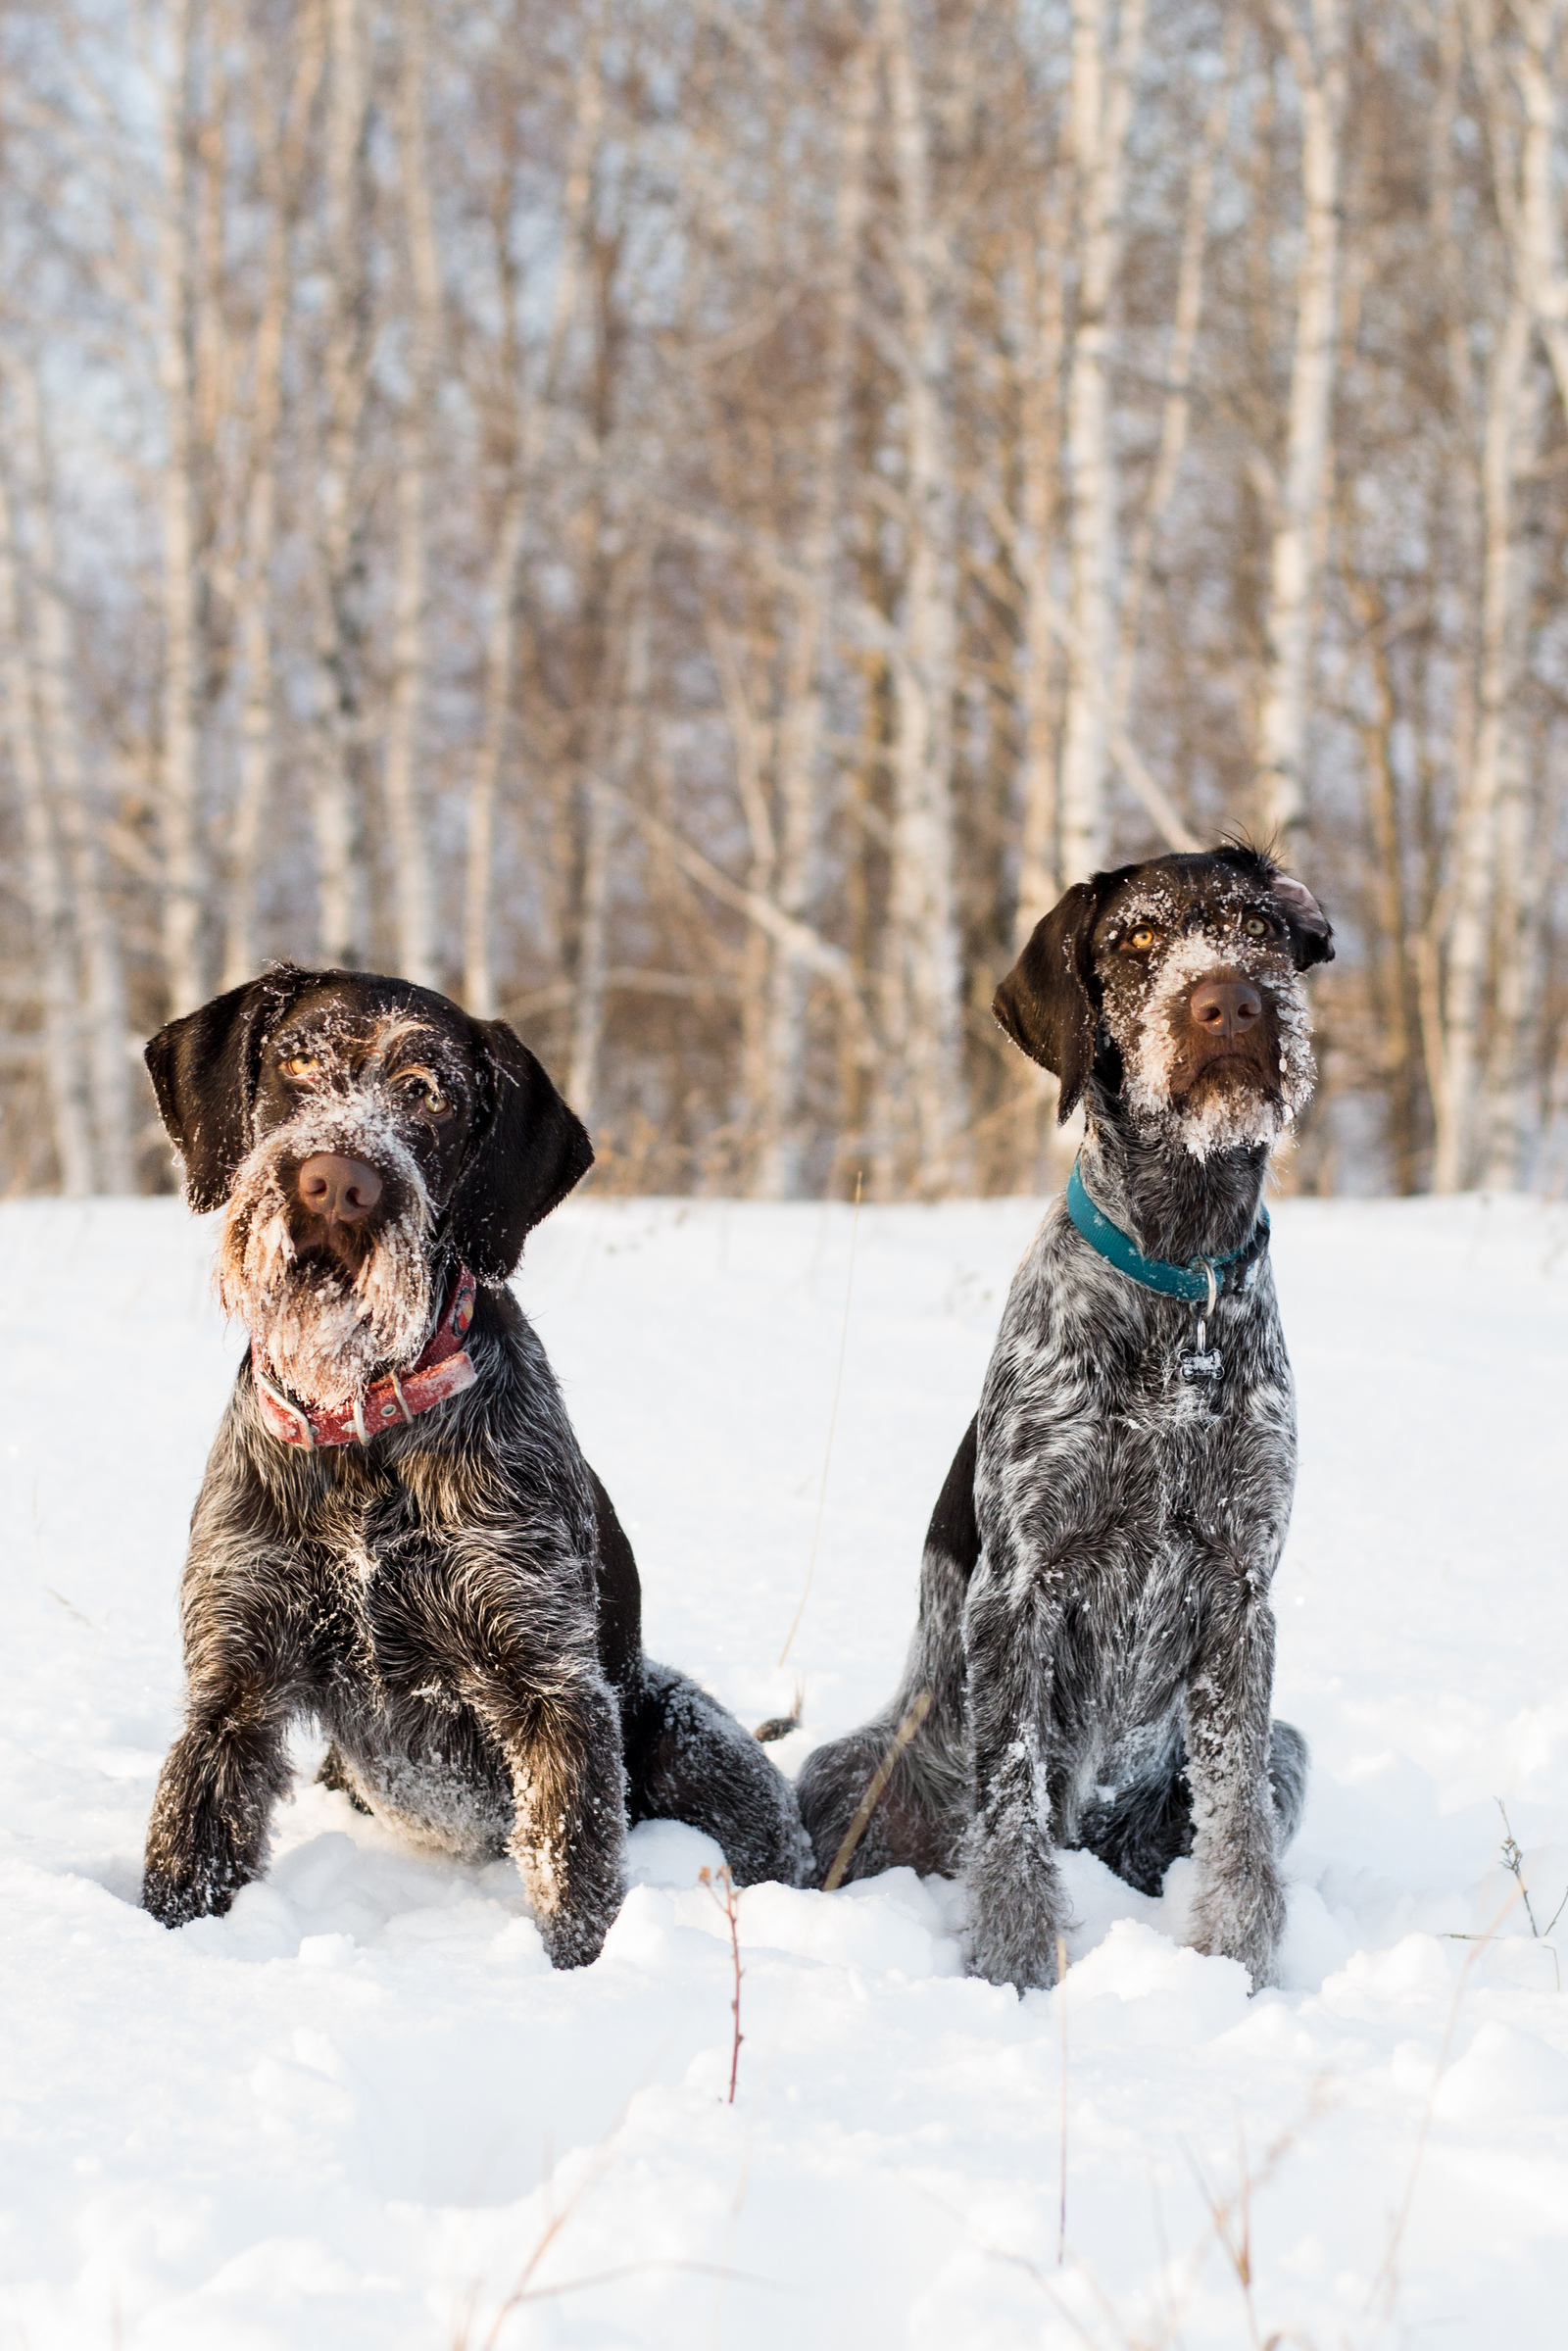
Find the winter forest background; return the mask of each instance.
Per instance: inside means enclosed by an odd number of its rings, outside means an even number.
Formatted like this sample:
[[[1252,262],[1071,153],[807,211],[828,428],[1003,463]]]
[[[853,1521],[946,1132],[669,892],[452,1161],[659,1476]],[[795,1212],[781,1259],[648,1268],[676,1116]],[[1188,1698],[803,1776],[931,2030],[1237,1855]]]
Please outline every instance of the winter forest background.
[[[135,1051],[150,1028],[277,955],[394,967],[516,1023],[595,1128],[611,1189],[901,1196],[1035,1188],[1059,1170],[1049,1088],[991,1024],[994,985],[1058,888],[1098,863],[1240,828],[1275,837],[1335,916],[1342,954],[1317,987],[1324,1086],[1289,1174],[1309,1190],[1561,1186],[1568,1161],[1568,927],[1562,785],[1568,708],[1568,278],[1560,0],[11,0],[0,19],[0,1188],[128,1191],[171,1180]]]

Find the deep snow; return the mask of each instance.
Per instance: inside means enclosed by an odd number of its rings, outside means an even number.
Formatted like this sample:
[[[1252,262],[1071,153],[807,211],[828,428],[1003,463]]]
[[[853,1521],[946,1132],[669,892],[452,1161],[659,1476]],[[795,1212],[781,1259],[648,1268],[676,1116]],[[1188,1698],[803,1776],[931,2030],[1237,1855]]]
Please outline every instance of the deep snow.
[[[1280,1582],[1278,1703],[1315,1749],[1307,1818],[1295,1849],[1285,1988],[1249,1999],[1241,1970],[1178,1946],[1186,1865],[1148,1902],[1080,1854],[1067,1867],[1080,1924],[1064,1991],[1016,1996],[961,1977],[954,1889],[902,1872],[832,1896],[759,1887],[740,1898],[744,2047],[731,2110],[728,1931],[696,1875],[713,1848],[671,1826],[634,1835],[632,1892],[595,1968],[552,1976],[512,1876],[414,1856],[309,1780],[278,1817],[271,1873],[222,1920],[168,1935],[134,1907],[145,1814],[179,1694],[174,1599],[184,1522],[240,1344],[209,1299],[211,1236],[171,1200],[0,1208],[6,1615],[0,1739],[5,2058],[0,2080],[0,2344],[180,2351],[402,2351],[402,2346],[797,2346],[1246,2345],[1281,2328],[1316,2345],[1555,2346],[1568,2325],[1568,1992],[1515,1899],[1491,1942],[1464,1941],[1504,1912],[1501,1796],[1543,1925],[1568,1885],[1568,1596],[1563,1429],[1568,1401],[1568,1207],[1474,1200],[1450,1203],[1287,1202],[1276,1212],[1276,1269],[1301,1395],[1303,1476]],[[975,1396],[1007,1279],[1041,1210],[1016,1201],[860,1211],[846,1365],[813,1583],[788,1666],[774,1662],[800,1598],[819,1498],[851,1245],[851,1209],[649,1202],[567,1205],[531,1242],[519,1287],[640,1552],[651,1650],[696,1672],[750,1721],[784,1709],[800,1673],[807,1722],[780,1752],[789,1765],[887,1695],[909,1628],[921,1530]],[[1248,2176],[1255,2329],[1211,2214]],[[1063,2001],[1067,2059],[1066,2262],[1057,2267]]]

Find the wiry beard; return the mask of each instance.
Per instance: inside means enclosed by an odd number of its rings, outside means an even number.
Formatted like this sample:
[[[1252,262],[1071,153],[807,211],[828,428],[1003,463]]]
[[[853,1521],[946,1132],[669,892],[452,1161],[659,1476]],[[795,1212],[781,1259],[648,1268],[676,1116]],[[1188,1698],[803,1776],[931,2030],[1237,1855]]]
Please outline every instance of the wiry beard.
[[[1283,978],[1243,954],[1228,957],[1259,985],[1272,1006],[1278,1034],[1278,1061],[1273,1083],[1261,1083],[1261,1066],[1243,1057],[1209,1064],[1179,1097],[1171,1092],[1180,1051],[1177,1022],[1184,1000],[1216,959],[1212,942],[1198,936],[1179,942],[1166,955],[1141,1011],[1136,1039],[1123,1048],[1126,1101],[1142,1128],[1178,1145],[1199,1161],[1236,1149],[1274,1145],[1309,1100],[1316,1078],[1305,994],[1294,969]]]
[[[240,1164],[226,1207],[214,1280],[223,1309],[246,1324],[278,1380],[303,1401],[326,1405],[344,1404],[368,1387],[380,1366],[411,1363],[425,1345],[434,1311],[426,1245],[431,1219],[429,1196],[417,1164],[391,1125],[368,1104],[321,1102],[261,1141]],[[343,1263],[321,1249],[300,1256],[281,1170],[318,1151],[336,1150],[363,1156],[368,1144],[400,1200],[398,1212],[379,1225],[356,1266]]]

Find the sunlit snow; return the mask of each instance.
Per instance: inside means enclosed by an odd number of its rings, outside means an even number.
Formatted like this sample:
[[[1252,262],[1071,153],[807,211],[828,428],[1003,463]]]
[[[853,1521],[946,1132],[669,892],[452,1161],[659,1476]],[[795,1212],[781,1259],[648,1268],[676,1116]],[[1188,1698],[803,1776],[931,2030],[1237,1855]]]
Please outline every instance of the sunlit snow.
[[[1501,1859],[1503,1799],[1540,1927],[1568,1888],[1568,1206],[1475,1200],[1283,1203],[1275,1210],[1275,1267],[1301,1396],[1302,1468],[1295,1529],[1278,1584],[1278,1709],[1307,1732],[1315,1765],[1293,1875],[1283,1988],[1250,1999],[1241,1968],[1180,1946],[1189,1864],[1146,1901],[1083,1854],[1066,1861],[1077,1925],[1064,1991],[1016,1996],[962,1977],[957,1890],[900,1872],[830,1896],[760,1886],[740,1897],[743,2043],[733,2109],[728,1927],[699,1874],[715,1849],[668,1824],[633,1835],[630,1893],[597,1965],[552,1975],[513,1873],[416,1854],[313,1784],[309,1736],[267,1876],[226,1918],[169,1935],[135,1907],[145,1815],[179,1700],[175,1593],[184,1525],[242,1338],[222,1326],[207,1276],[214,1237],[170,1200],[0,1208],[5,1462],[0,2344],[37,2351],[516,2351],[519,2346],[978,2351],[1067,2345],[1437,2344],[1472,2351],[1559,2340],[1568,2294],[1568,1936],[1537,1937]],[[849,1207],[589,1202],[562,1209],[530,1242],[519,1288],[640,1555],[650,1651],[696,1672],[749,1721],[787,1711],[799,1675],[806,1721],[777,1753],[788,1767],[887,1697],[906,1641],[923,1523],[974,1402],[1007,1279],[1040,1212],[1028,1201],[860,1211],[838,1425],[822,1492],[852,1236]],[[776,1663],[805,1584],[820,1499],[820,1546],[792,1655]],[[1058,2260],[1065,2046],[1066,2258]],[[1250,2289],[1224,2249],[1242,2244],[1246,2179]]]

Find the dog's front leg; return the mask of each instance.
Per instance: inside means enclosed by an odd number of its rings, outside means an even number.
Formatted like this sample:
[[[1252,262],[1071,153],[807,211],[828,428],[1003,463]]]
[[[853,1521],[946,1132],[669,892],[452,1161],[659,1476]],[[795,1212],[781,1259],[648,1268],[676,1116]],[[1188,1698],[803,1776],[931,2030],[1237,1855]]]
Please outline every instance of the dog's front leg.
[[[1212,1579],[1200,1656],[1185,1693],[1184,1712],[1198,1879],[1193,1915],[1192,1944],[1202,1952],[1238,1959],[1249,1969],[1254,1989],[1270,1982],[1286,1907],[1277,1864],[1275,1808],[1269,1774],[1270,1708],[1276,1628],[1260,1576],[1227,1562]]]
[[[1012,1575],[983,1552],[968,1592],[963,1627],[972,1751],[974,1813],[965,1844],[965,1879],[969,1894],[968,1953],[970,1973],[1022,1989],[1055,1983],[1057,1938],[1067,1925],[1067,1903],[1054,1858],[1050,1780],[1051,1679],[1055,1618],[1051,1583]]]
[[[587,1966],[596,1958],[622,1902],[626,1798],[618,1708],[607,1684],[592,1665],[564,1674],[556,1660],[542,1690],[535,1677],[497,1676],[476,1697],[476,1704],[510,1770],[515,1805],[514,1828],[509,1841],[553,1967]]]
[[[212,1683],[193,1683],[188,1695],[187,1728],[167,1755],[159,1780],[146,1841],[142,1906],[164,1925],[173,1929],[201,1916],[226,1914],[238,1889],[262,1873],[271,1811],[291,1779],[285,1741],[290,1710],[287,1692],[259,1668],[225,1675]]]

